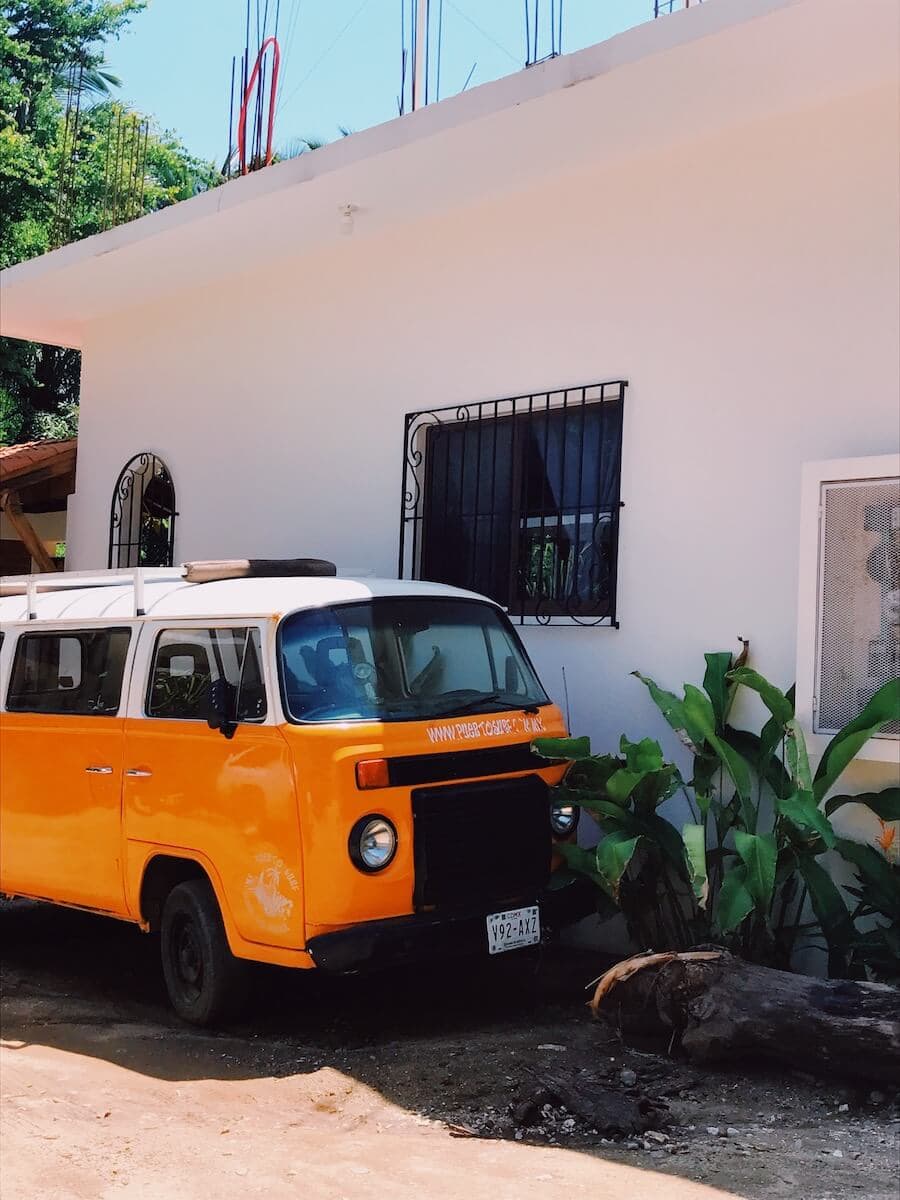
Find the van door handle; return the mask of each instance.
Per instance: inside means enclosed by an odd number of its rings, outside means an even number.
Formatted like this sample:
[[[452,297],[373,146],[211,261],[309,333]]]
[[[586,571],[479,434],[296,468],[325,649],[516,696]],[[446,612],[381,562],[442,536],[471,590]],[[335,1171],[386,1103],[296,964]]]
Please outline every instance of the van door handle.
[[[86,773],[101,775],[111,775],[113,772],[113,766],[89,766],[85,768]]]
[[[148,778],[152,777],[152,771],[140,769],[128,769],[125,773],[127,777],[136,778]]]

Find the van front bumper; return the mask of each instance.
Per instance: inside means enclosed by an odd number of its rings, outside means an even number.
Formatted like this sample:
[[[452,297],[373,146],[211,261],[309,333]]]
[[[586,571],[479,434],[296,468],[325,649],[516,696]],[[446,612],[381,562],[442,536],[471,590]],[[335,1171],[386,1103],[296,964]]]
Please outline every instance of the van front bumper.
[[[342,930],[316,936],[308,940],[307,949],[317,968],[330,973],[350,973],[465,956],[488,956],[486,917],[501,909],[539,904],[542,937],[590,913],[595,907],[595,887],[588,879],[576,879],[561,888],[543,891],[539,896],[525,897],[464,912],[419,914],[360,923]]]

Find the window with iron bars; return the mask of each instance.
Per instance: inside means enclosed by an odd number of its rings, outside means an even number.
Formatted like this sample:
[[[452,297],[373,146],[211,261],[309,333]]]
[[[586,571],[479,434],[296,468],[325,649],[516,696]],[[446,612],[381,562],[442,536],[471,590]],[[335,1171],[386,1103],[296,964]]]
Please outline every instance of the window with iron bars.
[[[618,381],[407,414],[405,421],[403,492],[399,568],[400,578],[420,578],[471,589],[496,599],[521,623],[572,623],[616,626],[616,572],[618,548],[623,407],[627,381]]]

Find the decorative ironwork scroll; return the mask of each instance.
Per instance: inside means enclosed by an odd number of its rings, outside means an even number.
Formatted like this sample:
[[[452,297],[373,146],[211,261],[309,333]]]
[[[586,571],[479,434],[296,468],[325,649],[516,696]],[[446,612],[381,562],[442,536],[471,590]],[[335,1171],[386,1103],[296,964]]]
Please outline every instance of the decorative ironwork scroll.
[[[108,566],[112,568],[135,566],[172,566],[174,561],[175,510],[175,490],[171,475],[163,460],[151,452],[142,452],[130,460],[118,477],[111,503]]]

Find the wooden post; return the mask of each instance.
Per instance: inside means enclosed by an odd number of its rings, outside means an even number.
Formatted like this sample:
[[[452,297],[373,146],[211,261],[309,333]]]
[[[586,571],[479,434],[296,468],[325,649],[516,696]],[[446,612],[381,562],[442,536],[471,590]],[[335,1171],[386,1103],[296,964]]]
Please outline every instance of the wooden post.
[[[19,538],[38,566],[41,572],[55,572],[57,567],[23,511],[18,495],[15,491],[8,490],[0,493],[0,508],[5,514]]]

